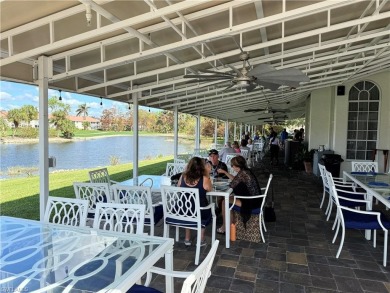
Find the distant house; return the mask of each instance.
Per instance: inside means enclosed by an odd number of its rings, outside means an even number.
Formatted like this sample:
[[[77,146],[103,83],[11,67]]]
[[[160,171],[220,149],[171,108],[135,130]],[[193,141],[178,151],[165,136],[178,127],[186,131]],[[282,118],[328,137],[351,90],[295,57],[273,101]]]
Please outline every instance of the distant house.
[[[100,120],[92,117],[86,116],[87,117],[79,116],[68,116],[68,119],[73,122],[73,123],[77,129],[84,129],[83,124],[83,122],[89,122],[90,124],[89,128],[87,129],[99,129],[100,127]]]

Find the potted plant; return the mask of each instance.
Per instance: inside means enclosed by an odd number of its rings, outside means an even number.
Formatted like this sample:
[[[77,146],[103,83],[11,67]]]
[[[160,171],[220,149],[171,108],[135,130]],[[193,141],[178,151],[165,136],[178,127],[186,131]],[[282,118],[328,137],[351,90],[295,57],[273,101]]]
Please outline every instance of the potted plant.
[[[300,164],[304,163],[303,164],[305,168],[306,173],[311,174],[313,170],[312,164],[313,162],[313,158],[315,150],[316,149],[311,149],[310,151],[305,147],[303,145],[300,151],[296,153],[296,157],[295,158],[297,163]]]

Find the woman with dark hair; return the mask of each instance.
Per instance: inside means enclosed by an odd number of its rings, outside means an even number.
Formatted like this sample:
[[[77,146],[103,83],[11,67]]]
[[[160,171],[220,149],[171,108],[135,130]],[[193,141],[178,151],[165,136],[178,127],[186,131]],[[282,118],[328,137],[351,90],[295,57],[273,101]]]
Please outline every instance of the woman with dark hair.
[[[224,174],[231,179],[230,187],[233,188],[233,192],[235,195],[246,196],[253,196],[261,194],[261,190],[258,182],[256,177],[248,167],[245,158],[241,156],[237,156],[231,159],[231,167],[238,173],[235,176],[225,171],[226,170],[218,169],[217,171]],[[240,213],[243,219],[244,225],[245,226],[247,221],[250,219],[252,209],[255,209],[260,207],[262,203],[262,198],[248,199],[236,199],[235,205],[242,207]],[[218,233],[223,234],[225,233],[225,218],[224,201],[220,205],[222,208],[223,224],[217,231]],[[234,202],[233,201],[233,195],[230,199],[230,203]]]
[[[209,176],[211,169],[210,164],[205,165],[204,159],[197,157],[193,157],[188,163],[186,169],[182,174],[178,182],[177,186],[184,187],[193,188],[197,188],[199,191],[200,206],[203,207],[209,204],[205,193],[212,190],[212,184]],[[184,243],[187,247],[191,245],[191,229],[185,229],[185,238]],[[201,215],[202,219],[208,219],[211,215],[210,210],[204,210]],[[204,235],[205,229],[202,229],[201,240],[201,246],[207,245],[205,240]]]

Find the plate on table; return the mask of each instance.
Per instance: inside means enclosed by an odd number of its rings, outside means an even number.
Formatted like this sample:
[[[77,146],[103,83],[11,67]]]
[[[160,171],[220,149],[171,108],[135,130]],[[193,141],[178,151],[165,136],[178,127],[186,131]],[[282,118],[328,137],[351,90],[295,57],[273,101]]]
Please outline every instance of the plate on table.
[[[224,189],[228,187],[229,186],[229,182],[214,182],[213,185],[216,189]]]

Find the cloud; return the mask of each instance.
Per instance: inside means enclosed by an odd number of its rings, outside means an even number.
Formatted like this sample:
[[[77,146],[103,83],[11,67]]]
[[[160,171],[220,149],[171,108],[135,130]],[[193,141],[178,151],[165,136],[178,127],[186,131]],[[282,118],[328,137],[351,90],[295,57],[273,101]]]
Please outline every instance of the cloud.
[[[13,100],[14,100],[13,96],[10,94],[6,92],[2,92],[1,90],[0,95],[0,101]]]

